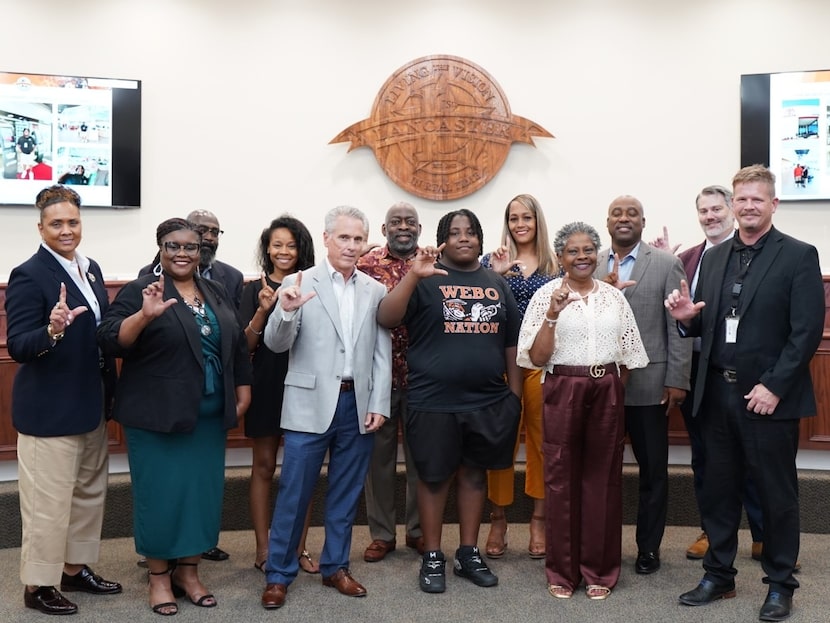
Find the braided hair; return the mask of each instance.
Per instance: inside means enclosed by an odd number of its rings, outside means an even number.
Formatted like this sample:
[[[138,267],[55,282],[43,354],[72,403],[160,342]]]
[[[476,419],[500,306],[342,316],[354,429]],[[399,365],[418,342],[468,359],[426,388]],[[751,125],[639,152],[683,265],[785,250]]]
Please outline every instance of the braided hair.
[[[157,246],[161,247],[161,242],[164,237],[173,232],[186,229],[196,232],[201,242],[201,235],[196,229],[194,225],[186,220],[181,218],[175,217],[166,220],[159,224],[156,230],[156,238]],[[158,250],[151,264],[154,268],[154,274],[160,274],[160,264],[161,254]],[[155,273],[157,269],[159,272]]]

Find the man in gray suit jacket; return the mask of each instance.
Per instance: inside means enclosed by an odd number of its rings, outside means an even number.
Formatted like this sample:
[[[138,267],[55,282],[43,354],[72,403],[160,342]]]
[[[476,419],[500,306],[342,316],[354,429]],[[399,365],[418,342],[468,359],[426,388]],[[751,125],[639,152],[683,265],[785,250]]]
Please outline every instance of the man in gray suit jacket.
[[[386,295],[386,287],[354,268],[370,229],[368,220],[360,210],[346,206],[333,209],[326,214],[324,240],[328,255],[320,265],[285,279],[278,293],[280,306],[270,317],[264,331],[264,344],[275,352],[290,351],[280,423],[284,431],[284,454],[279,481],[279,491],[270,531],[269,551],[265,568],[267,585],[260,601],[266,610],[283,606],[288,586],[296,578],[299,567],[296,553],[306,513],[326,452],[329,456],[324,522],[326,538],[319,562],[324,586],[334,587],[345,596],[364,597],[367,590],[350,575],[349,562],[352,528],[373,448],[373,435],[389,417],[391,386],[391,341],[389,332],[376,323],[377,304]]]
[[[668,490],[668,410],[683,404],[689,385],[692,344],[680,338],[675,323],[663,305],[666,296],[685,275],[682,264],[675,256],[655,248],[642,241],[645,218],[641,202],[632,196],[620,196],[609,205],[607,225],[612,241],[611,249],[599,253],[595,276],[622,285],[629,280],[635,283],[625,288],[624,293],[633,311],[649,360],[647,368],[632,370],[626,385],[625,400],[626,428],[639,469],[639,499],[636,536],[638,550],[635,571],[641,574],[653,573],[660,568],[659,550],[666,522]]]

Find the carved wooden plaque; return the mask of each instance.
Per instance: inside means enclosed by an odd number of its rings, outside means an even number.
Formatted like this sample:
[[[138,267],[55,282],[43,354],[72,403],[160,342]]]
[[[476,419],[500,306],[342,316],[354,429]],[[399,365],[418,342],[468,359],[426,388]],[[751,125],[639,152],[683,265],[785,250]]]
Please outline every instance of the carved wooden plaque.
[[[520,141],[533,145],[533,137],[554,137],[545,129],[529,120],[511,113],[507,99],[497,82],[478,65],[459,57],[442,55],[421,57],[401,67],[387,80],[376,97],[370,117],[343,130],[331,143],[350,142],[349,150],[366,145],[372,149],[380,166],[397,185],[414,195],[433,200],[449,200],[466,196],[481,188],[496,175],[506,159],[512,142]]]

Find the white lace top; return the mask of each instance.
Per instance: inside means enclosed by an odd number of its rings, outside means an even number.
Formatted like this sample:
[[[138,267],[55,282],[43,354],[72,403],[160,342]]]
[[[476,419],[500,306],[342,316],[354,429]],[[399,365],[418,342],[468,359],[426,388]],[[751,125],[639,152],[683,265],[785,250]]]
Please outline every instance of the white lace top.
[[[630,369],[645,367],[649,361],[632,311],[622,292],[607,283],[595,280],[598,287],[587,298],[572,302],[560,312],[555,328],[554,350],[549,360],[542,368],[551,373],[553,365],[571,365],[586,366],[615,362]],[[562,279],[558,278],[539,288],[530,301],[521,326],[518,343],[517,362],[520,367],[538,369],[530,360],[529,352],[548,310],[552,292],[561,286]]]

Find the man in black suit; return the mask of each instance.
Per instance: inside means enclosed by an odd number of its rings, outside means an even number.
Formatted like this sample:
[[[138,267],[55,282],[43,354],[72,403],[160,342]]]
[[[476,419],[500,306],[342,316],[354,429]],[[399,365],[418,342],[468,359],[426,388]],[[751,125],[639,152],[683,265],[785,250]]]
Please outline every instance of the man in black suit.
[[[764,544],[761,562],[769,589],[758,618],[764,621],[781,621],[790,615],[793,591],[800,585],[793,575],[799,548],[799,506],[796,462],[800,418],[814,415],[817,408],[808,364],[821,341],[824,321],[824,290],[816,248],[783,234],[772,226],[772,216],[777,207],[773,174],[760,164],[741,169],[733,179],[733,211],[739,228],[735,239],[708,250],[702,262],[694,303],[685,280],[666,298],[666,305],[682,335],[703,337],[692,413],[700,422],[707,462],[700,507],[710,544],[703,563],[705,574],[698,587],[679,596],[680,604],[696,606],[735,596],[734,567],[741,513],[741,491],[746,469],[758,486],[764,527]]]
[[[220,227],[218,219],[212,212],[205,210],[194,210],[188,214],[186,220],[195,226],[195,229],[202,235],[202,245],[200,259],[200,272],[202,277],[218,281],[223,284],[231,297],[238,310],[240,302],[243,285],[243,276],[241,272],[232,266],[215,259],[220,237],[224,232]]]

